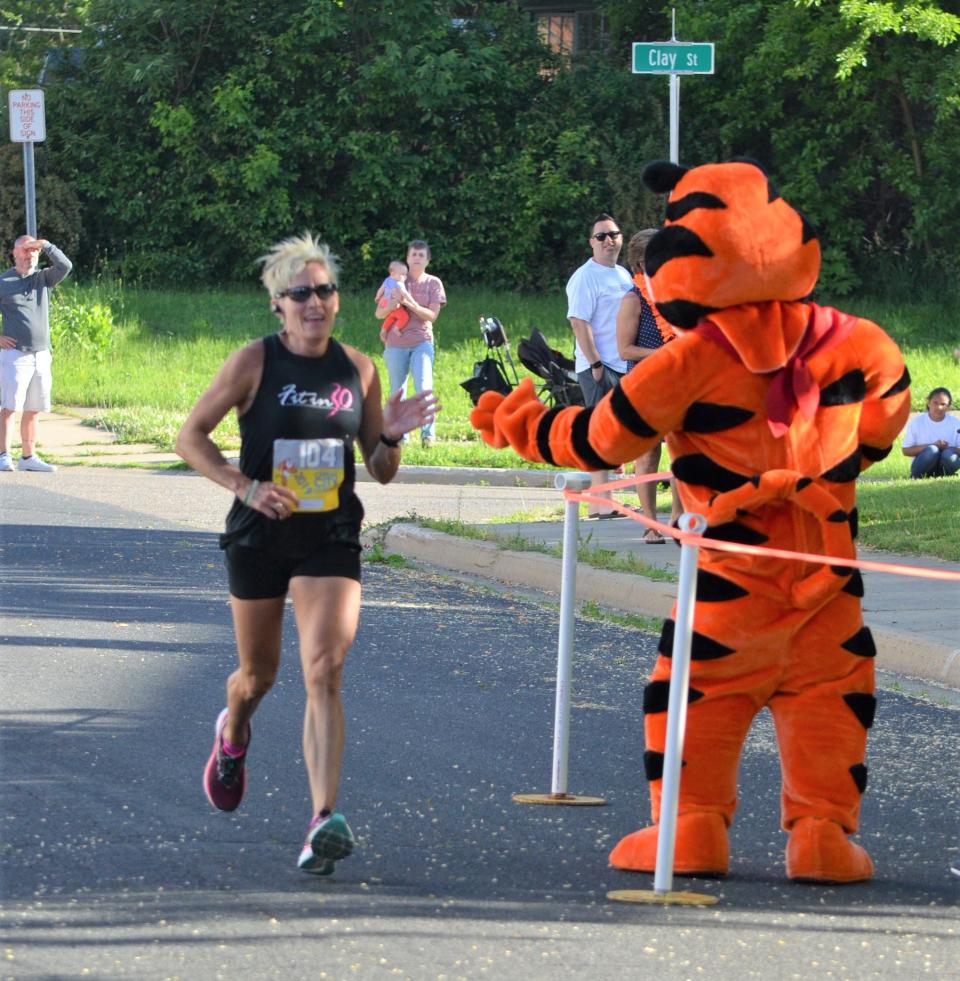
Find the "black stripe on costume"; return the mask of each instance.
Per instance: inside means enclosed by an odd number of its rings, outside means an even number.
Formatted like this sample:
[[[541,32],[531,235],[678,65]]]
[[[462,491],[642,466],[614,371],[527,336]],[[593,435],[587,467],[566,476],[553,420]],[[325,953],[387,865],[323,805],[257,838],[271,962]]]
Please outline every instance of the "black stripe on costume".
[[[714,253],[699,235],[687,227],[680,225],[673,225],[661,229],[650,241],[644,254],[644,266],[647,276],[653,279],[660,268],[670,260],[692,256],[714,257]]]
[[[821,474],[821,478],[836,483],[853,482],[859,475],[861,454],[858,448],[846,458],[829,470]]]
[[[674,619],[666,618],[663,623],[657,649],[660,654],[667,657],[671,657],[675,624]]]
[[[612,392],[610,399],[610,408],[614,416],[620,424],[632,434],[642,438],[648,438],[657,435],[657,430],[645,421],[642,416],[638,413],[624,392],[622,386],[618,385]]]
[[[732,654],[736,650],[694,630],[691,641],[691,660],[698,661],[715,660]],[[664,621],[657,652],[663,657],[671,658],[675,631],[675,622],[671,617]]]
[[[842,648],[857,656],[869,658],[875,657],[877,652],[871,632],[868,627],[864,626],[853,635],[841,644]]]
[[[811,477],[801,477],[796,484],[796,489],[798,492],[803,490],[813,482]]]
[[[849,693],[844,695],[843,699],[865,729],[870,729],[874,722],[877,700],[872,694],[864,693]]]
[[[750,481],[750,477],[730,470],[718,464],[701,452],[681,456],[674,460],[672,468],[674,475],[682,482],[706,487],[719,492],[731,491]]]
[[[648,714],[655,714],[667,711],[669,700],[669,681],[652,681],[645,686],[643,694],[643,713]]]
[[[645,687],[643,697],[643,711],[646,715],[667,712],[669,704],[669,698],[670,680],[649,682]],[[703,692],[691,687],[688,690],[687,700],[690,705],[704,696]]]
[[[854,507],[849,513],[849,519],[852,539],[856,540],[858,536],[858,530],[859,516],[857,507]]]
[[[643,756],[643,762],[646,779],[650,782],[662,779],[665,757],[663,753],[646,750]]]
[[[868,778],[868,769],[863,763],[850,766],[849,771],[861,795],[865,792]]]
[[[881,399],[889,398],[906,390],[910,386],[911,380],[909,372],[905,365],[902,375],[895,384],[881,395]]]
[[[725,209],[729,206],[720,198],[708,192],[700,191],[693,191],[678,199],[668,203],[665,212],[666,221],[677,221],[689,213],[700,208],[713,209]]]
[[[828,406],[846,405],[862,402],[866,395],[866,381],[862,370],[855,369],[848,372],[838,379],[822,388],[820,396],[820,406]]]
[[[537,426],[536,435],[537,448],[545,462],[551,465],[555,466],[556,464],[549,446],[549,437],[550,429],[555,418],[562,409],[562,407],[554,407],[547,410],[542,416]]]
[[[613,469],[614,465],[602,459],[594,450],[589,442],[588,430],[594,407],[589,407],[578,413],[574,419],[571,429],[571,445],[575,453],[586,462],[588,468],[596,470],[608,470]]]
[[[850,573],[850,577],[847,583],[842,587],[841,592],[847,593],[855,597],[860,598],[864,597],[864,585],[862,576],[859,570],[850,570],[848,569],[844,571]]]
[[[711,433],[734,428],[749,420],[755,415],[753,411],[737,406],[698,401],[692,404],[685,415],[681,428],[686,432],[699,433]]]
[[[802,245],[812,240],[816,240],[818,236],[815,228],[803,212],[796,210],[802,222]]]
[[[733,521],[707,528],[702,537],[739,544],[761,545],[768,541],[768,536],[737,521]]]
[[[827,521],[833,523],[842,523],[848,521],[848,513],[841,509],[838,509],[832,513],[827,517]]]
[[[860,443],[859,448],[861,453],[865,458],[874,463],[885,459],[889,454],[892,448],[892,445],[882,448],[873,447],[866,444]]]
[[[701,569],[697,571],[696,599],[701,602],[721,602],[733,600],[749,595],[749,591],[732,581],[721,576]]]
[[[667,322],[682,328],[693,328],[702,319],[719,308],[712,307],[682,299],[657,303],[657,309]]]

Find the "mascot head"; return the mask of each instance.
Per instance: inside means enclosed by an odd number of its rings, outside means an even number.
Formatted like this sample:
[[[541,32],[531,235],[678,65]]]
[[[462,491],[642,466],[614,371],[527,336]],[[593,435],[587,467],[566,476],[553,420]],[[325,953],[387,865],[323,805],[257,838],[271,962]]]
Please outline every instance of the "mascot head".
[[[665,319],[679,328],[692,328],[703,317],[716,310],[748,303],[798,300],[811,293],[820,269],[820,247],[813,230],[805,218],[775,192],[759,164],[743,160],[688,168],[667,162],[652,163],[644,169],[643,180],[652,191],[669,194],[664,225],[647,246],[644,267],[654,300]]]

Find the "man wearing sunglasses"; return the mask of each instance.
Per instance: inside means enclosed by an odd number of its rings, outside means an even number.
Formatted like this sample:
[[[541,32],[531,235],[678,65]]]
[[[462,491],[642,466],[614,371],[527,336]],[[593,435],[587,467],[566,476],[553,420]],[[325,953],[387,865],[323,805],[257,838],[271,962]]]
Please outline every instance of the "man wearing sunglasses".
[[[606,213],[598,216],[592,224],[589,240],[592,257],[574,272],[567,284],[568,316],[575,338],[575,367],[587,407],[597,404],[604,394],[616,386],[628,367],[619,354],[616,332],[616,321],[621,299],[633,287],[629,272],[617,263],[623,243],[623,237],[618,223]],[[603,483],[610,479],[606,471],[591,474],[591,484]],[[591,517],[614,517],[617,513],[607,510],[591,512]]]

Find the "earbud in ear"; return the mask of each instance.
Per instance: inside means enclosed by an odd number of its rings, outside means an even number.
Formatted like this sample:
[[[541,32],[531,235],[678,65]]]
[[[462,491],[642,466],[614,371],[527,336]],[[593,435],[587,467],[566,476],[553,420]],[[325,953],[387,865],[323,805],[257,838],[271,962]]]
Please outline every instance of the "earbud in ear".
[[[271,306],[271,311],[275,314],[281,313],[281,309],[279,305],[274,302]]]

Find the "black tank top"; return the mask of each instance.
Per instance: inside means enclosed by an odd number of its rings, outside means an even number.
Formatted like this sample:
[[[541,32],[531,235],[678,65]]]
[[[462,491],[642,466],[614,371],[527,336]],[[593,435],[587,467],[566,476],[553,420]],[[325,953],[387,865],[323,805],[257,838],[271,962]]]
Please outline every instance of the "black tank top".
[[[250,408],[238,419],[241,441],[239,467],[246,476],[263,481],[272,481],[274,439],[338,438],[344,441],[344,480],[339,489],[340,503],[335,510],[318,513],[296,513],[284,521],[272,520],[235,500],[228,514],[225,533],[220,538],[221,549],[231,544],[281,551],[286,555],[306,555],[326,543],[348,544],[359,549],[359,532],[364,510],[355,493],[355,464],[354,443],[360,428],[363,395],[357,368],[339,343],[331,337],[326,352],[320,357],[304,357],[288,351],[277,334],[263,338],[264,358],[262,379]]]

